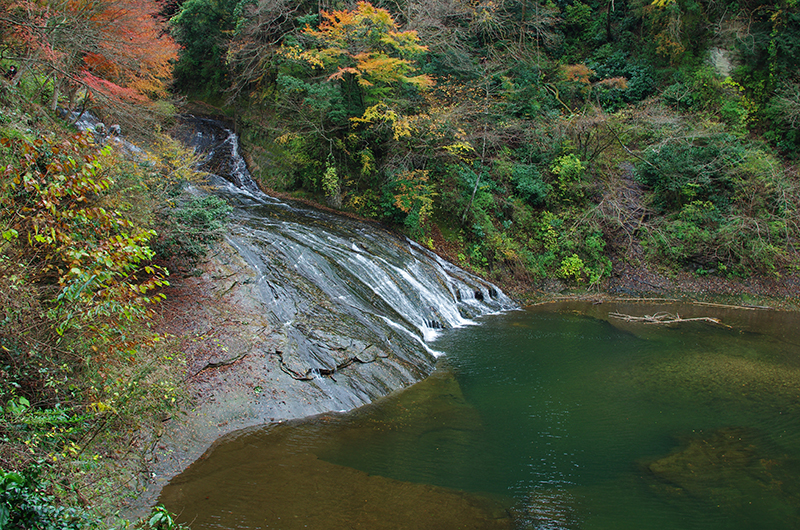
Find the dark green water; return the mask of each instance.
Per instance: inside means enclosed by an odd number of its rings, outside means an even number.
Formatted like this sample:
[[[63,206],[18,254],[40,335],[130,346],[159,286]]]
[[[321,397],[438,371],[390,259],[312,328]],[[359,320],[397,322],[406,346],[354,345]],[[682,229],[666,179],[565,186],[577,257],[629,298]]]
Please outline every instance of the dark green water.
[[[728,312],[721,316],[734,330],[694,322],[669,329],[601,319],[554,307],[547,311],[519,311],[484,319],[480,325],[445,332],[432,347],[448,353],[440,371],[431,379],[374,405],[346,415],[324,417],[242,433],[221,444],[163,490],[162,501],[196,528],[437,528],[629,529],[794,529],[800,527],[800,357],[797,315]],[[585,306],[582,313],[608,311]]]

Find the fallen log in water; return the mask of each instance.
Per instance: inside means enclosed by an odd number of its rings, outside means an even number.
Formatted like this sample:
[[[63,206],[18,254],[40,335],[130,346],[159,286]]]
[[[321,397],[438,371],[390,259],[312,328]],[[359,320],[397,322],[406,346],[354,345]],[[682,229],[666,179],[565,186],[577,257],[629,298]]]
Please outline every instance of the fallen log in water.
[[[722,323],[719,319],[711,317],[698,317],[682,318],[678,313],[659,312],[652,315],[636,316],[615,312],[610,312],[609,317],[617,318],[629,322],[637,322],[647,324],[675,324],[689,322],[705,322],[725,327],[731,329],[732,327]]]

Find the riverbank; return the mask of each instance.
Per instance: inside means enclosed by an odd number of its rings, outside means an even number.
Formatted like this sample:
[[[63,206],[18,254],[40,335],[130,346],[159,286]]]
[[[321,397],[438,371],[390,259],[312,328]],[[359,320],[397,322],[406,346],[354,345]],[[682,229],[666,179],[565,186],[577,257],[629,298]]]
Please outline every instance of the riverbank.
[[[256,274],[229,243],[221,241],[202,263],[193,268],[173,275],[160,311],[162,330],[174,337],[178,349],[184,357],[185,405],[183,413],[165,421],[162,435],[155,444],[148,471],[150,478],[147,491],[131,506],[134,512],[143,514],[154,501],[164,484],[198,458],[222,436],[248,427],[297,419],[333,410],[329,397],[310,381],[298,381],[282,370],[275,329],[267,322],[256,291]],[[768,307],[779,310],[798,308],[798,286],[796,277],[784,282],[768,279],[755,279],[745,282],[710,277],[696,278],[689,276],[671,278],[639,268],[623,269],[623,273],[612,275],[605,292],[573,292],[555,283],[514,295],[527,303],[544,303],[556,301],[618,302],[638,298],[662,298],[668,300],[748,307]],[[719,308],[708,307],[709,313]]]
[[[682,271],[661,272],[644,263],[634,266],[625,261],[615,260],[612,276],[604,282],[599,293],[601,297],[609,299],[620,298],[663,297],[691,302],[693,301],[743,307],[765,307],[774,309],[795,311],[800,310],[800,276],[796,274],[781,276],[756,276],[747,278],[723,277],[710,274],[703,275]],[[538,293],[546,299],[555,293]]]
[[[205,260],[194,267],[173,274],[170,286],[163,291],[167,297],[160,309],[160,330],[174,338],[176,348],[184,358],[183,379],[185,383],[184,407],[181,414],[167,419],[147,466],[147,488],[128,508],[137,517],[147,513],[161,489],[170,479],[200,457],[217,440],[225,435],[248,427],[301,418],[341,408],[312,381],[301,381],[290,376],[281,366],[280,331],[270,324],[257,291],[257,272],[247,264],[229,242],[222,240],[216,244]]]

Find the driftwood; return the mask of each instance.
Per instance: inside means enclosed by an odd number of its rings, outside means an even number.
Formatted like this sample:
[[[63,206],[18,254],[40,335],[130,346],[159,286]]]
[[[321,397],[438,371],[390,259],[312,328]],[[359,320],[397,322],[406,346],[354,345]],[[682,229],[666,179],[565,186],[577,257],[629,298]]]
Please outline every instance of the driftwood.
[[[661,324],[665,325],[689,322],[705,322],[721,326],[732,329],[732,327],[722,323],[719,319],[711,317],[698,317],[682,318],[678,313],[674,314],[666,312],[659,312],[652,315],[636,316],[614,312],[610,312],[609,317],[617,318],[629,322],[634,322],[648,324]]]
[[[614,302],[619,302],[628,303],[633,302],[637,303],[641,302],[648,303],[658,302],[675,303],[681,302],[681,300],[676,298],[655,297],[645,298],[614,297],[608,300]]]
[[[750,310],[772,310],[773,308],[769,306],[751,305],[734,305],[724,304],[705,302],[693,302],[694,305],[700,305],[704,306],[717,307],[729,309]]]

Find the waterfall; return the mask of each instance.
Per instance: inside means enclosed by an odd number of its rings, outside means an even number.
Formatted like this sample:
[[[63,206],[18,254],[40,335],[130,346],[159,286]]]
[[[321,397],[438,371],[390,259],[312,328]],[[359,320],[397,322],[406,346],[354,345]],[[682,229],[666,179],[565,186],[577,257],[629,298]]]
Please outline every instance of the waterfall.
[[[268,196],[257,189],[239,152],[238,136],[214,120],[189,118],[181,139],[204,155],[203,169],[213,174],[216,192],[234,206],[227,241],[257,273],[261,302],[275,333],[281,334],[281,351],[285,371],[296,378],[318,381],[356,362],[363,365],[380,359],[389,371],[355,385],[357,399],[364,402],[429,374],[436,354],[426,344],[442,330],[470,324],[481,315],[512,309],[516,306],[499,288],[449,263],[422,246],[374,225]]]

